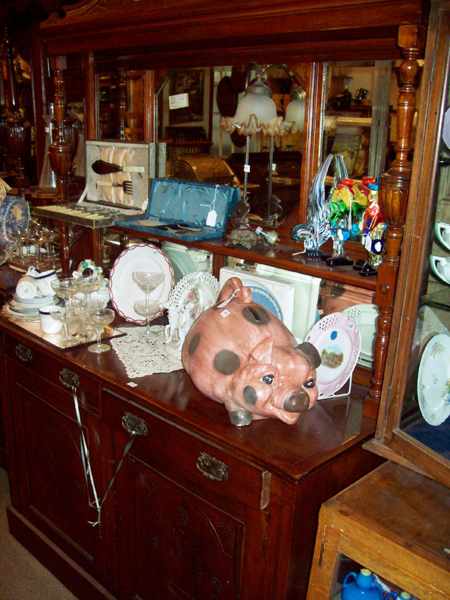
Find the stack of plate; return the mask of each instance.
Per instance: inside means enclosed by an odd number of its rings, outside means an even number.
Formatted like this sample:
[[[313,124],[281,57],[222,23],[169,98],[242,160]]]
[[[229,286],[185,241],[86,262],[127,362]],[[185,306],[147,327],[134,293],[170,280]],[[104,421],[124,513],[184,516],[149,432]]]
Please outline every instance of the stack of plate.
[[[31,317],[39,317],[39,309],[44,306],[50,305],[54,303],[54,296],[49,296],[26,299],[19,300],[15,295],[14,298],[9,302],[8,307],[11,313],[12,313],[16,316],[24,318]]]

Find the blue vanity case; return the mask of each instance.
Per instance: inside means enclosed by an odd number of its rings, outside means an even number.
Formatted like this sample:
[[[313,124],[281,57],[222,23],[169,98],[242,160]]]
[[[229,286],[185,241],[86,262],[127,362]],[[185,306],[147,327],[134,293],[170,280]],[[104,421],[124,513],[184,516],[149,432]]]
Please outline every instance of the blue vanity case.
[[[191,181],[185,181],[168,178],[161,178],[152,180],[148,205],[144,215],[128,219],[116,221],[116,225],[144,232],[152,233],[187,241],[197,241],[222,238],[225,234],[228,220],[240,199],[240,190],[236,187]]]

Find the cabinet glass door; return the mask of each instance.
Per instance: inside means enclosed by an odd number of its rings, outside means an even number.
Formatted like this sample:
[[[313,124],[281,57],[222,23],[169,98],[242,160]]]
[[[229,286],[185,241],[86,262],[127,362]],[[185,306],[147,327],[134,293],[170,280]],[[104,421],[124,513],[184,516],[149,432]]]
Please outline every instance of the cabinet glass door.
[[[435,188],[436,196],[428,233],[422,286],[417,314],[415,331],[411,351],[411,358],[405,399],[402,410],[401,429],[433,451],[446,458],[450,458],[450,147],[450,93],[447,89],[445,100],[445,111],[440,135],[438,140],[439,148]]]
[[[450,36],[450,6],[448,2],[434,1],[432,5],[425,56],[415,142],[416,153],[412,165],[406,224],[403,237],[391,334],[375,439],[368,443],[367,447],[379,454],[450,486],[450,138],[449,40]]]

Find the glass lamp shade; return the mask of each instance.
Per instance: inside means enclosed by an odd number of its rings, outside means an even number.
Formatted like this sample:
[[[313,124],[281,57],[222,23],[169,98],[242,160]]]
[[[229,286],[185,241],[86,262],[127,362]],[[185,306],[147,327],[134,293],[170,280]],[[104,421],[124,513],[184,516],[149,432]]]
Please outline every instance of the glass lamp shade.
[[[285,122],[290,131],[294,133],[303,131],[304,127],[305,113],[305,92],[295,91],[292,95],[292,99],[287,106],[285,118]]]
[[[271,89],[258,77],[247,89],[244,95],[239,101],[236,112],[232,120],[234,125],[239,128],[240,132],[245,135],[251,135],[260,130],[265,130],[277,117],[276,105],[271,97]]]

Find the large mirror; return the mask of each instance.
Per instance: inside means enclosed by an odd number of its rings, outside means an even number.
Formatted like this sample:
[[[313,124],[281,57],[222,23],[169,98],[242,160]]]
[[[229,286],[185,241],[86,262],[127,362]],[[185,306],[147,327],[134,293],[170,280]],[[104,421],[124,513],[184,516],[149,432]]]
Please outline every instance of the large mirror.
[[[314,99],[309,98],[311,64],[276,64],[180,68],[152,71],[153,87],[145,85],[145,76],[151,71],[103,66],[96,74],[96,125],[98,139],[157,142],[152,157],[151,175],[239,185],[247,193],[252,214],[262,220],[276,212],[280,223],[292,216],[293,223],[297,222],[303,160],[315,160],[318,164],[330,152],[343,153],[350,177],[359,178],[365,175],[377,176],[384,170],[392,137],[390,104],[394,78],[391,61],[367,62],[338,62],[325,64],[321,112],[312,127],[322,126],[321,147],[314,158],[308,145],[307,125],[305,121],[305,105]],[[242,123],[235,122],[243,99],[256,85],[256,95],[271,95],[274,114],[266,119],[273,125],[241,127]],[[151,112],[153,123],[146,131],[143,123]]]
[[[377,177],[385,170],[390,147],[395,137],[395,114],[392,108],[395,104],[397,87],[392,61],[340,61],[326,64],[326,100],[324,104],[324,116],[322,156],[339,153],[343,155],[349,177],[359,179],[366,175]]]

